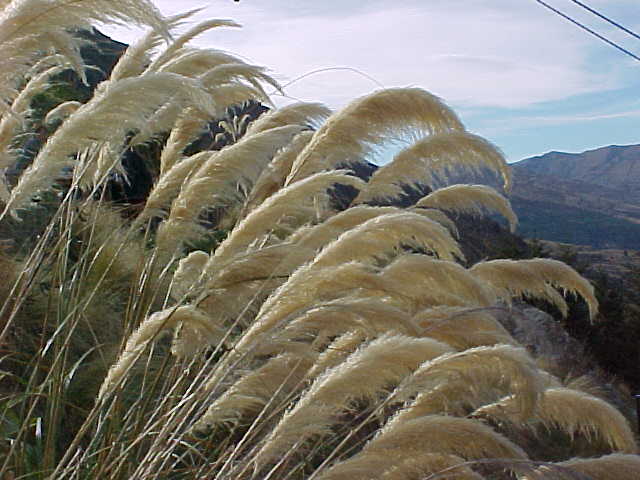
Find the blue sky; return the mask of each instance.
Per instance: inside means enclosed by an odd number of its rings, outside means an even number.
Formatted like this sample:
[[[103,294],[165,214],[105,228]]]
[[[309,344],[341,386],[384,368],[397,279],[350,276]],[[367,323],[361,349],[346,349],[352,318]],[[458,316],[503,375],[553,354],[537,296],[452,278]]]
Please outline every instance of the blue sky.
[[[350,71],[333,70],[308,76],[286,88],[287,94],[296,99],[323,102],[336,109],[353,99],[377,88],[376,83],[386,86],[418,86],[437,94],[457,111],[469,130],[487,138],[502,148],[510,162],[554,150],[576,152],[611,144],[640,144],[640,63],[596,39],[531,0],[372,0],[364,2],[359,0],[220,0],[207,2],[188,0],[155,0],[164,14],[171,14],[200,6],[207,8],[195,18],[231,18],[242,24],[243,29],[219,29],[208,32],[194,42],[197,46],[225,49],[242,56],[252,63],[268,66],[275,77],[284,83],[308,72],[329,67],[351,67],[364,72],[376,81]],[[551,4],[640,55],[640,42],[591,15],[569,0],[545,0]],[[640,31],[640,0],[583,0],[589,5],[634,30]],[[139,36],[139,31],[108,27],[105,32],[119,40],[130,42]],[[276,103],[285,104],[293,100],[276,98]]]

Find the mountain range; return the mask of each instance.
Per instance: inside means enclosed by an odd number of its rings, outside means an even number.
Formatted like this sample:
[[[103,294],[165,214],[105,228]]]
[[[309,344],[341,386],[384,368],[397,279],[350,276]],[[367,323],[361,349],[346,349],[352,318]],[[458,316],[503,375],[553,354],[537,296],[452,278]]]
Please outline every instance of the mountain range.
[[[579,153],[550,152],[541,156],[531,157],[511,165],[514,173],[514,184],[510,197],[512,205],[520,220],[518,231],[522,236],[601,248],[640,249],[640,145],[617,146],[613,145]]]

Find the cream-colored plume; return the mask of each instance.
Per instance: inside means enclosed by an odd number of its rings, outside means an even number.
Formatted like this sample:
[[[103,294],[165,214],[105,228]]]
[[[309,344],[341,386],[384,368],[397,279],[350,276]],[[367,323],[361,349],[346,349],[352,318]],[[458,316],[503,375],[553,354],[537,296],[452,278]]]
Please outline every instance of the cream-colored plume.
[[[464,268],[458,264],[450,261],[436,259],[425,255],[415,254],[406,254],[397,258],[383,270],[382,274],[387,280],[406,285],[407,295],[418,297],[421,290],[428,302],[438,301],[438,294],[442,295],[442,304],[447,305],[445,299],[453,295],[461,299],[466,305],[486,307],[493,305],[497,300],[494,292],[472,275]]]
[[[412,319],[420,331],[420,335],[430,337],[446,343],[460,350],[484,345],[507,344],[517,345],[517,343],[503,326],[487,310],[480,308],[467,308],[443,306],[429,308],[417,313]]]
[[[412,247],[424,249],[435,254],[439,257],[448,260],[454,260],[455,257],[463,259],[464,257],[458,245],[446,229],[439,224],[425,217],[413,212],[385,214],[375,217],[344,233],[322,250],[314,260],[312,267],[319,267],[335,265],[354,260],[372,262],[399,253],[403,247]]]
[[[614,451],[628,453],[637,453],[638,449],[633,432],[624,416],[614,407],[602,399],[581,391],[565,388],[552,388],[545,391],[539,402],[535,411],[535,419],[548,427],[559,427],[570,435],[580,434],[589,439],[598,439],[603,441]],[[518,408],[513,397],[507,397],[496,403],[478,409],[474,414],[487,416],[510,421],[518,421],[517,413]]]
[[[8,208],[15,209],[24,207],[32,196],[49,187],[65,166],[74,166],[71,155],[84,149],[94,148],[102,142],[117,146],[124,140],[128,132],[142,127],[149,115],[153,114],[157,106],[163,104],[166,94],[179,95],[183,103],[200,103],[204,106],[209,105],[209,100],[195,81],[173,74],[159,73],[142,77],[126,78],[114,83],[103,82],[90,101],[78,108],[49,138],[38,154],[29,168],[22,176],[12,193]],[[107,172],[96,172],[99,177]]]
[[[116,387],[128,373],[130,369],[146,348],[157,336],[162,330],[182,324],[187,325],[195,325],[203,331],[213,335],[217,333],[210,323],[205,320],[206,316],[195,307],[191,305],[186,305],[177,308],[173,307],[154,313],[144,320],[138,328],[128,339],[124,349],[117,361],[113,364],[103,382],[98,395],[99,402]]]
[[[409,375],[420,363],[450,351],[450,347],[431,339],[420,339],[402,336],[389,336],[385,335],[363,347],[346,359],[343,363],[320,376],[298,402],[295,407],[284,415],[265,440],[262,448],[252,459],[258,469],[269,463],[295,445],[330,432],[331,425],[338,421],[339,415],[356,400],[375,401],[393,385]]]
[[[362,161],[368,155],[373,152],[374,148],[386,142],[393,142],[402,137],[414,139],[421,136],[454,130],[461,131],[464,127],[453,111],[435,96],[421,89],[415,88],[392,88],[378,91],[358,99],[340,111],[332,115],[316,133],[311,141],[298,157],[285,183],[290,184],[318,171],[334,168],[339,165]]]
[[[337,464],[332,468],[317,476],[318,480],[369,480],[373,478],[378,478],[382,480],[422,480],[436,474],[437,480],[483,480],[484,478],[470,469],[465,463],[465,459],[454,455],[438,453],[418,452],[409,453],[399,449],[390,448],[382,452],[357,455]]]
[[[542,298],[549,301],[560,309],[565,317],[567,313],[567,307],[564,300],[552,287],[560,287],[563,291],[578,294],[586,301],[589,308],[590,318],[594,319],[598,310],[598,302],[595,295],[593,286],[569,266],[557,260],[542,258],[535,258],[527,260],[515,260],[501,259],[477,263],[469,271],[480,279],[494,287],[499,295],[506,299],[512,296],[530,295]]]
[[[322,104],[316,103],[298,102],[272,111],[263,115],[251,124],[247,130],[247,134],[253,134],[281,126],[294,124],[316,129],[331,115],[331,110]]]
[[[157,241],[160,248],[170,254],[185,242],[195,239],[199,236],[201,229],[197,219],[204,209],[219,206],[226,207],[244,199],[246,193],[276,152],[290,141],[301,130],[300,126],[285,126],[242,139],[236,144],[226,147],[210,157],[189,177],[189,181],[183,186],[178,196],[173,202],[168,220],[161,225],[158,232]]]
[[[482,399],[481,392],[513,392],[515,405],[514,414],[526,420],[534,413],[537,403],[545,386],[545,382],[533,360],[524,349],[508,345],[495,345],[478,347],[445,355],[424,364],[410,377],[398,387],[395,397],[398,401],[408,400],[418,393],[420,394],[409,407],[400,411],[396,417],[388,424],[390,428],[397,423],[401,423],[420,416],[441,412],[432,410],[435,403],[438,407],[443,399],[438,390],[441,385],[448,389],[455,385],[460,389],[466,391],[466,395],[453,395],[445,399],[455,405],[457,400],[468,402],[473,407],[475,394]]]
[[[517,217],[508,200],[490,187],[485,185],[462,185],[454,185],[436,190],[423,198],[416,203],[416,207],[423,207],[434,208],[462,213],[481,214],[484,210],[499,213],[505,217],[508,221],[510,226],[510,230],[514,232],[518,222]]]
[[[442,178],[446,178],[452,173],[463,171],[478,173],[485,169],[489,169],[502,176],[505,190],[509,191],[511,184],[511,172],[502,153],[485,139],[467,132],[454,130],[437,134],[421,139],[398,153],[391,162],[378,169],[372,176],[366,187],[353,202],[359,203],[377,200],[386,200],[395,198],[403,193],[403,185],[414,186],[425,184],[433,188]]]
[[[348,175],[346,171],[339,170],[319,173],[282,189],[267,199],[257,208],[253,210],[231,231],[229,235],[216,250],[214,256],[216,262],[242,251],[253,242],[258,240],[271,231],[281,229],[285,238],[290,233],[290,229],[301,225],[323,215],[323,209],[318,210],[318,205],[326,204],[329,198],[327,190],[336,184],[347,185],[357,188],[362,186],[363,182],[355,176]],[[278,127],[256,135],[265,135],[282,128],[297,128],[295,127]]]
[[[423,478],[430,473],[435,474],[448,465],[442,465],[440,455],[451,455],[466,460],[493,458],[527,459],[527,455],[516,444],[479,422],[464,418],[432,415],[418,418],[396,425],[394,429],[385,428],[375,437],[367,443],[359,454],[335,465],[317,478],[325,480],[349,479],[345,474],[355,468],[363,468],[369,459],[375,466],[377,458],[384,458],[387,462],[387,470],[396,467],[402,468],[403,463],[424,456],[423,475],[414,478]],[[477,479],[473,474],[460,477],[438,476],[435,478],[458,478]],[[454,458],[448,466],[452,466],[462,462]],[[384,478],[377,473],[375,477],[362,477],[358,476],[353,478]]]
[[[309,142],[313,135],[313,131],[304,131],[297,135],[290,144],[277,154],[267,167],[263,171],[253,187],[246,200],[239,217],[242,219],[259,206],[269,197],[279,191],[283,186],[286,178],[296,157]],[[256,130],[265,131],[276,126],[267,128]],[[253,125],[261,119],[251,124]]]

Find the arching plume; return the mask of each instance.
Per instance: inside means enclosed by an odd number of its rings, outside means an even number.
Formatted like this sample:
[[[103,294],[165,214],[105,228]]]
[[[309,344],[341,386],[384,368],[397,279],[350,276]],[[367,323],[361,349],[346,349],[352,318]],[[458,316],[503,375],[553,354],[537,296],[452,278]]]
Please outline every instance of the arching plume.
[[[434,208],[463,213],[480,214],[485,210],[499,213],[505,217],[508,221],[512,232],[514,232],[517,225],[517,217],[515,213],[512,209],[508,200],[490,187],[485,185],[453,185],[435,191],[424,197],[416,203],[416,207],[423,207]]]
[[[330,217],[320,224],[312,226],[300,228],[289,237],[289,241],[296,244],[310,248],[319,249],[332,242],[345,232],[371,219],[378,217],[382,215],[404,213],[403,209],[396,207],[381,207],[360,206],[352,208],[349,208]]]
[[[258,119],[251,124],[247,130],[247,134],[255,134],[269,129],[292,124],[304,126],[308,128],[317,129],[332,113],[329,108],[320,103],[316,103],[298,102],[264,114]]]
[[[208,426],[224,423],[235,424],[248,414],[256,414],[270,402],[281,391],[280,400],[275,402],[276,406],[283,401],[290,392],[300,386],[309,367],[313,364],[314,352],[309,350],[307,356],[294,355],[286,353],[271,359],[261,367],[246,374],[236,382],[212,403],[206,413],[198,422],[196,429],[202,429]]]
[[[217,249],[214,255],[215,261],[219,261],[243,250],[252,242],[269,232],[278,229],[284,229],[298,226],[324,213],[318,210],[318,206],[328,201],[327,190],[335,184],[349,185],[355,188],[361,187],[363,182],[345,171],[339,170],[319,173],[280,190],[266,200],[239,223]],[[276,129],[271,129],[256,135],[266,135]],[[297,128],[295,127],[277,127],[281,128]]]
[[[370,262],[400,251],[402,247],[412,247],[421,248],[434,253],[443,259],[452,260],[456,257],[463,259],[463,255],[457,244],[446,229],[439,224],[427,218],[412,212],[386,214],[371,219],[344,233],[333,242],[325,247],[314,260],[312,267],[319,267],[339,264],[352,260],[366,261]]]
[[[153,216],[158,216],[163,217],[167,215],[167,211],[171,203],[178,195],[183,185],[187,183],[192,175],[209,159],[218,152],[213,151],[201,151],[183,160],[172,166],[168,171],[161,175],[149,194],[145,203],[144,209],[138,216],[136,220],[138,222],[146,221]]]
[[[301,129],[297,126],[286,126],[246,138],[235,144],[225,148],[209,158],[196,172],[191,175],[188,183],[184,185],[172,205],[168,220],[162,224],[158,232],[158,243],[161,249],[169,253],[185,242],[197,238],[201,229],[197,221],[200,214],[204,209],[216,206],[227,206],[233,203],[247,191],[276,152],[290,141]]]
[[[458,239],[459,237],[459,232],[457,227],[455,223],[443,212],[437,209],[425,208],[411,208],[408,210],[420,214],[440,224],[449,230],[452,236]]]
[[[558,427],[571,435],[580,434],[590,439],[597,438],[602,440],[614,451],[629,453],[636,453],[638,449],[633,433],[627,421],[621,413],[606,401],[581,391],[564,388],[553,388],[546,390],[538,403],[535,413],[535,419],[541,422],[548,427]],[[475,414],[488,416],[517,422],[517,413],[518,408],[514,403],[513,397],[508,397],[496,403],[480,408]]]
[[[192,305],[187,305],[176,308],[174,307],[157,312],[149,316],[128,339],[126,345],[117,362],[113,364],[103,382],[98,395],[98,402],[102,399],[116,387],[145,349],[163,329],[170,328],[180,324],[195,325],[207,333],[220,336],[221,330],[212,326],[205,315]]]
[[[475,276],[496,288],[499,295],[506,299],[512,296],[530,295],[539,297],[549,301],[558,307],[565,317],[567,313],[567,307],[562,297],[551,287],[559,287],[568,292],[580,294],[587,303],[592,320],[598,312],[598,302],[595,296],[593,286],[569,266],[559,261],[551,259],[536,258],[528,260],[511,260],[503,259],[477,263],[469,271]]]
[[[587,459],[577,458],[556,464],[579,473],[587,475],[594,480],[635,480],[640,474],[640,456],[636,455],[612,454],[601,457]]]
[[[447,388],[457,384],[465,390],[480,392],[490,389],[513,392],[517,407],[513,412],[525,419],[532,415],[545,385],[536,365],[524,349],[506,345],[497,345],[472,348],[461,352],[451,353],[425,363],[414,374],[398,387],[396,398],[400,401],[408,399],[420,391],[420,396],[409,407],[401,411],[388,425],[390,429],[397,423],[401,423],[420,416],[435,413],[430,410],[430,390],[437,389],[441,384]],[[451,396],[448,400],[455,401],[456,396]],[[468,395],[459,398],[472,397]]]
[[[0,17],[0,43],[4,49],[0,65],[0,97],[3,101],[11,96],[11,92],[20,81],[24,73],[28,70],[33,59],[53,46],[72,64],[82,81],[86,83],[82,59],[79,54],[79,43],[69,32],[80,28],[91,29],[93,23],[149,25],[164,37],[169,39],[169,30],[165,20],[153,3],[147,0],[84,0],[80,2],[71,2],[63,0],[15,0],[3,6]]]
[[[315,437],[326,435],[341,412],[356,400],[374,401],[392,385],[400,381],[411,373],[423,361],[437,357],[451,349],[446,345],[431,339],[419,339],[401,336],[383,336],[358,350],[340,365],[328,371],[316,380],[312,386],[302,397],[293,409],[286,413],[265,440],[264,445],[252,460],[258,469],[264,466],[296,444]]]
[[[427,478],[431,474],[435,474],[438,480],[484,480],[482,476],[472,471],[465,463],[465,459],[458,456],[439,453],[416,452],[412,455],[407,453],[400,449],[389,449],[384,451],[384,455],[374,454],[369,455],[363,454],[357,455],[337,464],[317,477],[320,480],[369,480],[373,478],[379,478],[383,480],[421,480]]]
[[[194,78],[203,74],[212,69],[220,65],[232,63],[244,63],[240,58],[223,51],[212,49],[202,49],[183,47],[175,56],[165,63],[160,66],[157,71],[163,71],[177,73]]]
[[[211,29],[221,27],[239,27],[240,25],[233,21],[221,19],[209,19],[195,25],[179,36],[146,68],[145,73],[157,71],[163,66],[175,58],[177,53],[181,52],[183,47],[191,40],[201,34]]]
[[[112,69],[110,76],[110,81],[116,81],[125,78],[137,76],[143,73],[151,62],[151,57],[154,52],[167,38],[159,32],[155,30],[150,30],[137,41],[129,45]],[[166,18],[165,20],[169,31],[173,30],[183,24],[185,20],[202,10],[200,9],[195,9]]]
[[[479,281],[465,269],[457,263],[417,254],[406,254],[397,258],[383,270],[382,275],[391,282],[405,283],[408,292],[415,290],[415,296],[419,295],[419,290],[426,292],[438,292],[430,294],[437,300],[438,293],[442,293],[443,297],[450,295],[454,295],[462,299],[466,303],[471,305],[489,307],[497,301],[493,292]],[[425,297],[429,297],[430,293],[425,293]]]
[[[13,190],[8,208],[15,209],[25,206],[31,197],[39,192],[48,188],[64,167],[75,165],[70,155],[85,149],[94,148],[97,143],[118,145],[118,141],[124,141],[127,132],[140,128],[169,92],[173,95],[180,95],[183,103],[199,103],[206,107],[210,103],[196,82],[177,75],[164,73],[132,78],[127,78],[112,84],[104,83],[102,89],[96,92],[91,100],[76,110],[47,141]],[[99,176],[107,172],[95,172]]]
[[[44,119],[45,123],[49,124],[59,120],[64,120],[70,115],[75,112],[78,108],[82,106],[82,103],[77,101],[68,101],[60,104],[47,113]]]
[[[441,306],[439,307],[432,307],[417,313],[412,319],[421,330],[421,336],[427,336],[444,342],[460,350],[484,345],[505,344],[517,345],[517,343],[503,326],[488,312],[482,309]]]
[[[463,130],[463,126],[453,111],[446,106],[440,99],[425,91],[417,88],[395,88],[382,90],[356,100],[339,112],[332,115],[316,133],[311,141],[298,157],[286,181],[287,185],[318,171],[334,168],[338,165],[351,163],[360,161],[377,147],[387,141],[395,141],[399,138],[418,138],[422,136],[455,130],[459,131]]]
[[[505,191],[509,191],[511,186],[511,172],[502,154],[497,148],[481,137],[459,130],[443,132],[421,139],[398,153],[391,162],[374,172],[365,190],[361,191],[354,201],[355,204],[377,200],[386,200],[395,198],[403,193],[403,185],[414,186],[425,184],[433,189],[441,178],[445,178],[454,172],[467,171],[476,173],[488,168],[503,177]]]
[[[434,415],[414,419],[391,428],[384,428],[374,439],[367,443],[361,452],[356,456],[337,464],[318,477],[323,480],[335,480],[345,478],[344,474],[356,465],[364,465],[367,459],[384,458],[389,462],[389,467],[399,465],[412,458],[427,455],[427,469],[433,454],[452,455],[468,460],[490,458],[503,458],[526,459],[527,455],[516,445],[506,438],[479,422],[469,419]],[[432,470],[424,473],[437,473]]]
[[[311,139],[313,135],[313,131],[304,131],[297,135],[290,144],[277,154],[267,167],[263,171],[251,190],[239,215],[240,220],[249,214],[248,213],[260,206],[267,198],[279,191],[282,187],[295,159]],[[268,130],[273,127],[258,129],[262,131]],[[252,133],[259,133],[257,130]]]

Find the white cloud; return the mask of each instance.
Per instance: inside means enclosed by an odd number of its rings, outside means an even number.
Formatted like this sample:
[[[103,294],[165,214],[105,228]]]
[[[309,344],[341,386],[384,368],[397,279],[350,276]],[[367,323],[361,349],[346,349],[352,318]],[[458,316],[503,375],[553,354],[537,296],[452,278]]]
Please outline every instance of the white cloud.
[[[589,62],[593,42],[585,34],[531,2],[464,0],[453,2],[446,0],[391,2],[310,2],[242,0],[238,2],[218,1],[199,17],[215,16],[235,19],[245,26],[239,31],[218,29],[207,33],[197,41],[198,45],[227,49],[271,68],[282,81],[325,67],[346,66],[363,71],[386,86],[419,86],[436,93],[457,106],[472,107],[482,106],[517,108],[616,87],[619,81],[615,76],[598,73]],[[308,100],[319,100],[336,107],[377,87],[374,82],[352,72],[331,71],[306,77],[286,90],[291,96]],[[198,2],[157,1],[164,13],[174,13],[196,6]],[[599,1],[602,7],[610,2]]]

